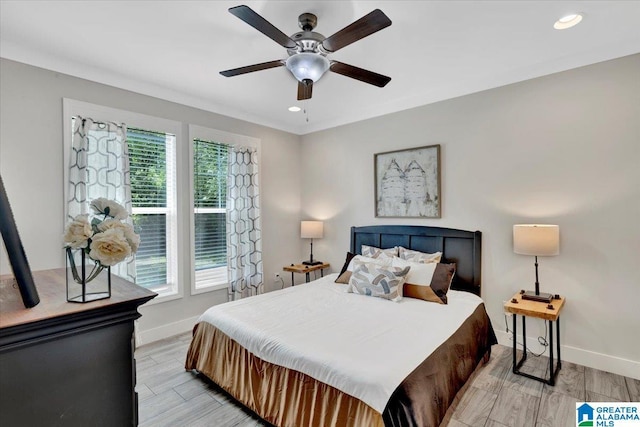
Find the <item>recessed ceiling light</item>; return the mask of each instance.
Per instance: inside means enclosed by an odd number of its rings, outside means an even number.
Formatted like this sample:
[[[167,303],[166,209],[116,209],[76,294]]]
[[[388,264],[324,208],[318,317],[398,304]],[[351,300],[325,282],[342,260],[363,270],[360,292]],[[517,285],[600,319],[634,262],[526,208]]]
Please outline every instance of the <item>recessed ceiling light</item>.
[[[583,18],[582,14],[571,14],[563,17],[556,21],[554,25],[555,29],[561,30],[570,28],[580,23]]]
[[[297,112],[301,111],[301,108],[297,106],[292,106],[287,109],[291,112]]]

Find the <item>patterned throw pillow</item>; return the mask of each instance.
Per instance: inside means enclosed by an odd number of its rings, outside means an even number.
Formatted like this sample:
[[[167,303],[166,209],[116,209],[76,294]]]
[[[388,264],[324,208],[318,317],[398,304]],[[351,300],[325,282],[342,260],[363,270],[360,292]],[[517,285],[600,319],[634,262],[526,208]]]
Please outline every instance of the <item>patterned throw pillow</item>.
[[[355,261],[354,266],[354,270],[349,281],[349,285],[347,292],[357,293],[363,295],[377,297],[395,301],[399,301],[402,297],[399,292],[410,269],[409,266],[403,268],[387,266],[370,263],[363,263]]]
[[[405,247],[398,247],[399,256],[400,258],[408,261],[424,263],[439,263],[442,256],[442,252],[428,253],[421,252],[404,248]]]
[[[356,255],[352,257],[345,269],[338,277],[335,282],[337,283],[348,284],[351,276],[353,272],[355,263],[357,262],[364,263],[371,263],[384,266],[390,266],[394,258],[390,258],[385,255],[383,255],[377,258],[366,257],[361,255]]]
[[[383,249],[371,246],[365,245],[361,245],[361,255],[372,258],[387,257],[393,257],[398,256],[398,247],[389,248],[387,249]]]

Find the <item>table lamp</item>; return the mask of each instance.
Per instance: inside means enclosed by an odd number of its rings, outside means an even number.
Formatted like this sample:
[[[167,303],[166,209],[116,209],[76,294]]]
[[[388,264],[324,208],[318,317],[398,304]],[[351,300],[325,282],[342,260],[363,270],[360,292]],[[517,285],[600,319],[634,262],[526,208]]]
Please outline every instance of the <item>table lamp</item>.
[[[538,277],[538,256],[556,256],[559,252],[559,225],[529,224],[518,224],[513,226],[513,249],[515,253],[525,255],[535,255],[535,272],[536,276],[535,285],[535,291],[527,291],[522,295],[522,299],[550,303],[554,296],[549,293],[540,293]]]
[[[311,246],[310,259],[306,261],[302,261],[304,265],[318,265],[323,263],[320,261],[314,261],[313,256],[313,238],[323,238],[323,221],[301,221],[301,238],[311,238]]]

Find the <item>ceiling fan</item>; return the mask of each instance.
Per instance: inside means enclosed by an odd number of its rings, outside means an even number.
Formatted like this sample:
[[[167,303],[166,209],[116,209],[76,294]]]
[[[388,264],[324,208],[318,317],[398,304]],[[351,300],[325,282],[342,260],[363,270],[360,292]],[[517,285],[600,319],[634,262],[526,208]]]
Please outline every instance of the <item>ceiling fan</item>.
[[[299,16],[299,25],[302,31],[288,36],[246,5],[240,5],[229,9],[230,13],[242,20],[287,49],[289,56],[286,60],[276,60],[228,70],[219,72],[226,77],[230,77],[252,72],[283,66],[287,68],[298,81],[297,100],[311,99],[313,83],[318,81],[327,70],[383,88],[391,79],[390,77],[330,59],[326,56],[391,25],[391,20],[378,8],[327,38],[313,30],[317,24],[317,16],[310,13],[304,13]]]

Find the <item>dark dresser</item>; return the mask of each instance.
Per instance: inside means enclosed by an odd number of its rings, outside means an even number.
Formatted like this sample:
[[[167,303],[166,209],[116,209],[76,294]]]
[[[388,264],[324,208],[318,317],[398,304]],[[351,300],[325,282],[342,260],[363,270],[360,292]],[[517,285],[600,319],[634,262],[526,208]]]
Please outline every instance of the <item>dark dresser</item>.
[[[65,268],[33,272],[33,276],[41,301],[35,308],[25,309],[15,282],[10,276],[0,276],[0,426],[136,426],[138,419],[134,349],[134,320],[140,317],[138,307],[155,297],[155,293],[113,275],[111,298],[84,304],[66,302]]]

